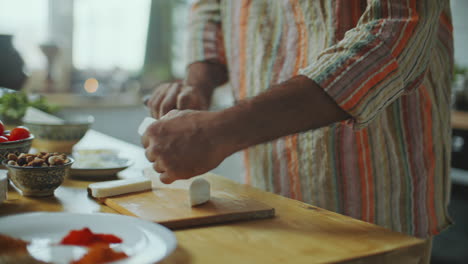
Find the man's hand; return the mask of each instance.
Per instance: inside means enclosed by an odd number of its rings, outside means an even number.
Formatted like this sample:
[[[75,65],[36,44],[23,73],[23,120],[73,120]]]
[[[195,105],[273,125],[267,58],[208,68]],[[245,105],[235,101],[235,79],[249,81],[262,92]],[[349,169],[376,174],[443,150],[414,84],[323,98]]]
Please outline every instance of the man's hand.
[[[166,83],[157,87],[151,97],[146,103],[146,104],[150,110],[151,114],[154,118],[158,119],[165,115],[172,110],[177,109],[182,110],[186,109],[201,110],[207,110],[209,106],[211,94],[204,93],[195,87],[185,85],[180,82],[175,82],[173,83]]]
[[[179,179],[187,179],[207,172],[215,168],[227,157],[233,153],[232,149],[227,142],[222,142],[224,133],[220,128],[219,123],[216,119],[214,112],[202,111],[181,111],[173,110],[158,121],[149,126],[142,138],[142,143],[145,149],[145,153],[148,160],[153,163],[153,167],[157,172],[161,173],[161,181],[165,183],[170,183]]]
[[[163,84],[157,87],[149,100],[145,104],[148,106],[153,117],[159,119],[170,111],[175,109],[182,110],[188,109],[197,110],[206,110],[209,108],[211,99],[213,92],[216,87],[225,83],[228,79],[227,74],[227,70],[225,66],[216,62],[205,61],[207,62],[197,62],[190,65],[187,71],[187,76],[184,82],[176,82]]]

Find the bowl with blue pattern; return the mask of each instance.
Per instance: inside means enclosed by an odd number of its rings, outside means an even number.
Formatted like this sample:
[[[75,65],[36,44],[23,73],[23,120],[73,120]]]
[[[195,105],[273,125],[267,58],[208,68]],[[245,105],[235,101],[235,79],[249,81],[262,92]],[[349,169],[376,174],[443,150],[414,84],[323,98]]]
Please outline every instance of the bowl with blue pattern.
[[[35,135],[35,139],[33,147],[39,151],[44,152],[57,152],[69,154],[72,153],[73,146],[81,140],[94,122],[94,117],[90,116],[78,116],[59,122],[45,122],[29,120],[23,120],[23,124],[28,127],[31,132]]]
[[[35,135],[31,134],[29,138],[13,141],[4,142],[0,143],[0,168],[2,167],[1,165],[3,161],[7,159],[8,154],[13,153],[17,155],[20,153],[28,153],[32,145],[33,140]]]
[[[37,167],[29,166],[9,165],[5,159],[2,163],[8,170],[8,177],[16,189],[18,189],[23,196],[38,197],[42,197],[54,195],[54,191],[63,183],[64,179],[68,177],[70,173],[70,168],[74,161],[72,158],[67,157],[65,164],[54,166],[49,166]]]

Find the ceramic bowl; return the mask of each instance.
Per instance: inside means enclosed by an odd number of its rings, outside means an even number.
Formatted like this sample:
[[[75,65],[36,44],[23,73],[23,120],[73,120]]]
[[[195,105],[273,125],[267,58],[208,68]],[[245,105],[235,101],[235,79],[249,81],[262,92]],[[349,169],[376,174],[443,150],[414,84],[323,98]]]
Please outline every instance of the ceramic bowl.
[[[74,161],[74,160],[68,156],[69,162],[59,166],[45,167],[24,167],[12,165],[8,165],[4,160],[2,164],[8,168],[8,177],[15,186],[16,188],[20,190],[23,196],[41,197],[53,195],[56,188],[58,188],[63,182],[65,178],[69,176],[70,168]]]
[[[8,186],[7,171],[5,170],[1,170],[0,168],[0,204],[7,199]]]
[[[70,154],[74,145],[79,142],[89,129],[94,122],[94,118],[91,116],[84,116],[67,120],[61,123],[47,123],[28,120],[23,121],[24,125],[28,127],[33,134],[35,135],[36,139],[33,146],[35,148],[39,151],[48,152],[57,152]]]
[[[0,143],[0,165],[6,158],[9,153],[14,153],[18,155],[21,153],[28,153],[31,147],[34,137],[32,134],[29,138],[15,141],[7,142]]]

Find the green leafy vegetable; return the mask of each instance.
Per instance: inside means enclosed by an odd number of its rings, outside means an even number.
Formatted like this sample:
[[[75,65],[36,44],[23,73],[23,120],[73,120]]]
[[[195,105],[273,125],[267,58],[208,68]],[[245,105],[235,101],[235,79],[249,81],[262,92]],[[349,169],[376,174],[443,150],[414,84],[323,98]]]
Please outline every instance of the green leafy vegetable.
[[[0,117],[6,122],[19,122],[24,116],[28,107],[34,107],[45,112],[50,113],[56,112],[59,108],[57,106],[51,105],[42,97],[36,100],[30,100],[27,95],[23,92],[17,92],[15,93],[10,93],[4,94],[0,98]]]

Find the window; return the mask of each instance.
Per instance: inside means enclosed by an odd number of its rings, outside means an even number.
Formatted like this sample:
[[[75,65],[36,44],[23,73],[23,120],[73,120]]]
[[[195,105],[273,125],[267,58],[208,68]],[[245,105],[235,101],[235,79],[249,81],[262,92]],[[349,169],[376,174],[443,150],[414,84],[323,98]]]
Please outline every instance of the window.
[[[73,64],[77,69],[110,70],[117,68],[132,72],[136,72],[140,70],[143,65],[144,58],[150,6],[151,2],[147,0],[130,1],[124,0],[76,0],[74,6],[74,21]]]
[[[49,92],[89,94],[83,87],[85,81],[90,78],[97,78],[100,89],[92,94],[96,96],[110,93],[120,93],[126,80],[148,81],[151,86],[158,82],[165,81],[171,77],[181,78],[185,72],[187,27],[190,0],[164,0],[160,1],[144,0],[132,1],[120,0],[0,0],[0,34],[14,34],[14,44],[23,58],[33,80],[27,90],[35,92]],[[55,85],[51,88],[44,87],[47,65],[46,57],[40,47],[44,42],[59,46],[59,55],[55,56],[53,61],[51,75]],[[150,43],[157,52],[168,55],[161,59],[146,55],[148,34],[157,39],[161,32],[148,32],[151,24],[155,31],[162,30],[171,34]],[[156,72],[150,72],[141,79],[142,70],[150,68],[155,61],[159,62]],[[160,20],[154,18],[150,24],[150,12]],[[157,75],[158,71],[164,71],[163,77]],[[166,9],[159,9],[162,5]],[[168,13],[172,15],[160,16]]]
[[[28,69],[30,70],[44,68],[46,63],[46,60],[44,55],[39,48],[39,45],[47,40],[48,8],[48,0],[17,0],[13,1],[9,0],[0,0],[0,34],[10,34],[14,35],[13,43],[22,56]]]

